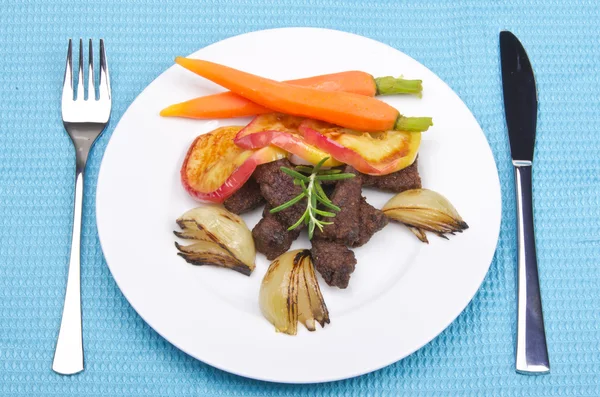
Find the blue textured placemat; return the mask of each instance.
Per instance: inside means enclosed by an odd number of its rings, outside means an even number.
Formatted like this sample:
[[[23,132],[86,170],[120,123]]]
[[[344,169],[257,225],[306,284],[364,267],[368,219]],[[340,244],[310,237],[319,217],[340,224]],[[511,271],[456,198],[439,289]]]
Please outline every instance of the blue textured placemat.
[[[106,1],[0,1],[0,396],[135,396],[158,395],[181,396],[365,395],[456,396],[600,396],[600,25],[600,8],[595,1],[511,1],[499,6],[497,1],[420,1],[270,0]],[[461,316],[441,336],[404,361],[363,377],[331,384],[301,386],[269,384],[229,375],[188,357],[161,338],[140,319],[119,292],[102,257],[95,226],[95,185],[102,153],[119,118],[139,92],[172,63],[174,54],[187,54],[216,41],[248,31],[283,26],[320,26],[354,32],[385,42],[409,54],[433,70],[457,92],[473,112],[488,137],[499,168],[504,206],[502,228],[495,260],[479,293]],[[534,188],[538,252],[552,373],[544,377],[525,377],[514,374],[515,288],[515,250],[513,181],[503,115],[499,68],[498,31],[510,28],[524,43],[536,72],[540,100]],[[63,378],[50,370],[63,302],[72,219],[73,151],[60,121],[59,100],[67,37],[106,38],[114,91],[113,122],[94,150],[89,161],[83,232],[82,285],[86,372]]]

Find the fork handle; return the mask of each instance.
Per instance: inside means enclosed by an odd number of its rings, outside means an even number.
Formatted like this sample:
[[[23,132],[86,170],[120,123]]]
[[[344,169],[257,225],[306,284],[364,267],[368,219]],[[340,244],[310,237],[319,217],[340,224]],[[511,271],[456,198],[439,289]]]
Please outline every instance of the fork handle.
[[[532,194],[532,167],[530,163],[515,165],[515,175],[517,207],[518,251],[518,314],[516,360],[516,372],[523,374],[534,375],[548,373],[550,370],[544,325],[535,245]]]
[[[73,229],[66,291],[61,323],[53,361],[52,369],[59,374],[70,375],[83,371],[84,367],[82,333],[80,273],[80,247],[84,177],[83,170],[85,166],[81,167],[78,159],[75,184],[74,213]]]

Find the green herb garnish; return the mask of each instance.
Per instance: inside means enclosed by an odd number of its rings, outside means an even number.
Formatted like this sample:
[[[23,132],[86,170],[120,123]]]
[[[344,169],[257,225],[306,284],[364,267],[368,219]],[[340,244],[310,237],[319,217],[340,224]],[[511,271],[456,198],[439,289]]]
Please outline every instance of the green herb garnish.
[[[285,167],[279,168],[286,174],[294,178],[294,184],[302,187],[302,193],[285,203],[270,210],[270,213],[275,213],[286,209],[306,198],[306,210],[297,222],[286,230],[292,230],[303,224],[308,225],[308,235],[311,240],[316,226],[322,232],[323,226],[332,224],[334,222],[328,222],[318,219],[317,216],[332,218],[336,216],[335,212],[339,212],[341,209],[332,203],[325,193],[321,185],[321,181],[332,181],[346,179],[355,177],[355,175],[350,173],[343,173],[338,169],[321,169],[322,165],[330,158],[325,156],[315,167],[305,166],[297,166],[293,169]],[[318,208],[319,204],[331,211],[325,211]]]

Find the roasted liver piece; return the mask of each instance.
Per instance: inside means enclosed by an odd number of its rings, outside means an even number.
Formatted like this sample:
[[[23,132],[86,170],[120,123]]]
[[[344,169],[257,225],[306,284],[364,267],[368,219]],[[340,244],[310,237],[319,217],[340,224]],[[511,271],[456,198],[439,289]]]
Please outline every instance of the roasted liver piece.
[[[358,247],[367,243],[374,234],[385,227],[388,223],[388,219],[383,212],[375,208],[368,203],[364,197],[362,197],[360,206],[359,237],[352,245],[352,247]]]
[[[343,171],[345,173],[352,173],[357,175],[353,178],[341,180],[337,183],[333,192],[330,196],[331,201],[341,209],[334,218],[325,218],[324,220],[333,222],[333,224],[324,226],[323,232],[316,232],[317,238],[326,239],[350,246],[359,240],[360,232],[359,218],[362,194],[361,191],[362,182],[360,173],[350,166],[346,166]]]
[[[354,253],[343,244],[316,238],[312,240],[312,247],[311,252],[314,265],[328,285],[338,287],[342,289],[347,288],[351,274],[354,270],[357,262]]]
[[[243,186],[232,195],[224,201],[223,206],[229,211],[239,215],[247,212],[259,207],[265,203],[265,201],[261,194],[260,187],[254,178],[250,178]]]
[[[252,235],[254,239],[256,250],[264,254],[269,260],[273,260],[282,254],[288,251],[292,243],[298,236],[300,232],[297,228],[289,232],[274,214],[269,213],[270,208],[267,204],[263,213],[263,217],[256,226],[252,229]]]
[[[281,167],[293,168],[294,166],[286,159],[282,159],[277,161],[258,166],[254,173],[254,177],[260,186],[261,193],[271,207],[276,207],[287,202],[303,192],[300,186],[294,185],[293,178],[280,170]],[[275,214],[279,220],[286,228],[294,224],[303,215],[306,208],[306,202],[304,198],[298,203],[282,211]],[[298,228],[302,229],[302,225]]]
[[[363,186],[367,186],[386,191],[398,193],[408,190],[421,188],[421,179],[418,170],[417,159],[416,161],[410,166],[399,171],[386,175],[380,176],[375,176],[362,174]]]

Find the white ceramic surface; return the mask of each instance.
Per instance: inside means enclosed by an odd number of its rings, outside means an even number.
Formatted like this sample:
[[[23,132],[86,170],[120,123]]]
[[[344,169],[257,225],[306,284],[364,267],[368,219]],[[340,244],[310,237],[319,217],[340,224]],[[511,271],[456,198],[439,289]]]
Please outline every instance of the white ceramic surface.
[[[432,116],[435,124],[424,136],[418,163],[424,186],[442,193],[453,203],[471,228],[447,241],[430,234],[430,245],[421,244],[403,225],[390,224],[363,247],[355,250],[358,264],[347,289],[330,288],[321,279],[321,289],[330,312],[331,324],[312,333],[300,326],[297,337],[278,334],[262,316],[257,304],[260,281],[270,263],[259,253],[255,272],[249,277],[225,269],[192,266],[176,255],[173,232],[176,217],[197,205],[180,186],[179,169],[186,150],[196,136],[223,125],[245,123],[248,119],[202,121],[159,117],[159,110],[172,103],[221,91],[219,87],[175,65],[147,87],[130,106],[113,133],[102,162],[97,191],[97,220],[100,240],[108,266],[125,297],[148,324],[179,349],[215,367],[247,377],[270,381],[300,383],[331,381],[360,375],[384,367],[405,357],[435,338],[461,313],[477,291],[491,263],[499,234],[501,210],[500,185],[493,156],[481,128],[466,106],[446,84],[420,63],[391,47],[363,37],[337,31],[308,28],[290,28],[253,32],[221,41],[191,55],[280,80],[353,69],[366,71],[375,76],[397,75],[424,80],[423,98],[400,96],[383,98],[406,115]],[[364,189],[369,202],[379,208],[393,195]],[[260,218],[260,209],[243,217],[251,228]],[[291,248],[311,247],[303,236]]]

